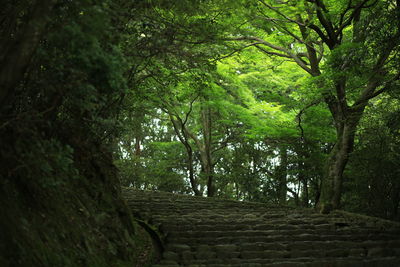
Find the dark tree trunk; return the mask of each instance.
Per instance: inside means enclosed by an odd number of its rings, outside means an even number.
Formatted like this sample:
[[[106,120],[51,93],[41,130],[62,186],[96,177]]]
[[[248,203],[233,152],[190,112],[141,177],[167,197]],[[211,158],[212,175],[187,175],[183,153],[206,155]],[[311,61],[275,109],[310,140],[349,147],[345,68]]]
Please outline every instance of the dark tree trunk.
[[[309,166],[307,166],[307,160],[310,156],[307,149],[304,138],[303,132],[302,130],[302,135],[300,139],[299,145],[297,149],[296,153],[298,157],[298,179],[301,185],[301,204],[304,208],[309,206],[309,180],[307,176],[307,170]]]
[[[215,191],[214,180],[213,169],[211,165],[210,168],[206,171],[207,179],[207,197],[213,197],[215,195]]]
[[[287,190],[287,169],[288,161],[287,148],[285,147],[280,147],[280,165],[278,168],[278,198],[279,204],[283,204],[282,205],[286,204]]]
[[[202,193],[199,191],[198,186],[196,180],[194,176],[193,157],[193,151],[190,145],[190,144],[186,143],[185,146],[187,153],[188,157],[188,161],[189,179],[190,183],[193,191],[196,196],[202,196]]]
[[[137,157],[141,157],[141,138],[140,136],[136,136],[135,139],[135,148],[134,155]]]
[[[171,115],[170,114],[170,119],[173,124],[174,129],[180,141],[184,146],[188,157],[188,162],[189,180],[193,191],[196,196],[201,196],[203,191],[198,189],[198,185],[194,176],[193,157],[193,150],[191,145],[189,142],[188,135],[190,135],[189,131],[186,127],[185,123],[181,120],[180,119],[176,119]]]
[[[234,184],[235,188],[236,196],[236,200],[238,200],[239,202],[240,198],[240,192],[238,183],[235,182]]]
[[[392,197],[392,203],[391,218],[392,220],[396,220],[400,219],[399,217],[399,213],[400,195],[400,185],[398,184],[393,188]]]
[[[320,209],[322,213],[329,213],[331,210],[340,208],[343,180],[343,173],[348,161],[350,153],[353,151],[355,134],[360,119],[365,107],[364,106],[356,111],[347,112],[347,118],[341,114],[340,116],[335,116],[336,120],[337,140],[329,156],[326,166],[325,178],[322,183],[320,202]],[[340,120],[336,119],[340,117]]]
[[[314,208],[316,208],[320,206],[320,201],[321,191],[321,187],[319,182],[315,182],[313,186],[315,192],[314,203]]]
[[[300,175],[300,180],[302,184],[302,195],[301,193],[302,205],[304,207],[308,207],[309,203],[309,197],[308,184],[308,180],[306,176],[304,174],[304,170],[301,170]]]
[[[212,129],[211,112],[210,108],[206,107],[201,110],[204,144],[203,148],[201,152],[201,157],[204,173],[207,180],[207,196],[212,198],[215,194],[214,177],[214,167],[212,157]]]

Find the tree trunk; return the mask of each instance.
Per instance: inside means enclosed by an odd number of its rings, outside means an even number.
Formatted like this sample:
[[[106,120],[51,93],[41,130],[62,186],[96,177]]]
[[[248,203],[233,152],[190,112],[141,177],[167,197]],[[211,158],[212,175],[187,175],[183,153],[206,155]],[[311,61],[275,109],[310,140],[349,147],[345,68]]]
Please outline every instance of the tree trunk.
[[[186,143],[185,146],[187,153],[188,157],[188,161],[189,179],[190,183],[193,191],[196,196],[202,196],[202,193],[199,191],[197,183],[194,176],[193,157],[193,151],[190,145],[190,144]]]
[[[203,191],[198,189],[198,185],[194,176],[193,157],[193,151],[192,147],[189,142],[188,137],[190,134],[189,130],[186,127],[185,123],[183,123],[181,119],[176,119],[171,115],[170,114],[170,119],[173,125],[176,134],[177,134],[178,138],[183,145],[184,145],[188,158],[188,162],[189,180],[193,191],[196,196],[201,196]]]
[[[356,112],[349,114],[348,118],[342,120],[336,123],[337,135],[337,140],[329,156],[326,167],[325,179],[322,182],[320,202],[320,209],[321,213],[329,213],[331,210],[340,208],[340,203],[342,191],[343,179],[343,173],[348,161],[350,152],[352,152],[354,145],[355,132],[365,106]],[[343,115],[338,117],[343,118]]]
[[[296,146],[297,149],[296,152],[298,159],[298,180],[301,185],[301,195],[300,193],[301,200],[301,204],[304,208],[309,206],[309,185],[308,172],[307,172],[309,165],[308,167],[307,161],[310,157],[304,136],[303,131],[302,130],[302,135],[299,141],[299,146]]]
[[[300,172],[299,180],[301,181],[302,187],[302,192],[301,196],[302,204],[303,207],[308,207],[309,205],[309,195],[308,184],[308,180],[306,176],[304,174],[305,169],[301,169]]]
[[[135,157],[136,157],[140,158],[141,156],[141,139],[143,139],[139,136],[136,136],[135,139],[135,149],[134,153]]]
[[[389,217],[393,220],[397,220],[400,219],[399,216],[400,195],[400,185],[398,184],[394,186],[392,193],[392,204],[391,217]]]
[[[287,190],[287,164],[288,166],[287,148],[285,147],[281,147],[280,150],[280,164],[278,168],[278,198],[279,204],[283,204],[282,205],[286,204]]]
[[[212,135],[211,131],[212,127],[211,116],[211,111],[209,107],[204,107],[201,112],[203,128],[204,148],[201,152],[201,156],[204,173],[206,177],[207,181],[207,196],[212,198],[215,194],[214,181],[214,168],[212,160],[211,150],[212,146]]]
[[[213,168],[212,166],[208,166],[210,167],[206,170],[207,180],[207,197],[213,197],[215,194],[214,177],[214,173]]]
[[[314,203],[314,208],[316,208],[320,207],[320,203],[321,189],[320,183],[319,181],[315,181],[313,184],[313,188],[315,192]]]
[[[236,200],[239,201],[240,199],[240,194],[239,187],[238,183],[234,182],[234,184],[236,195]]]

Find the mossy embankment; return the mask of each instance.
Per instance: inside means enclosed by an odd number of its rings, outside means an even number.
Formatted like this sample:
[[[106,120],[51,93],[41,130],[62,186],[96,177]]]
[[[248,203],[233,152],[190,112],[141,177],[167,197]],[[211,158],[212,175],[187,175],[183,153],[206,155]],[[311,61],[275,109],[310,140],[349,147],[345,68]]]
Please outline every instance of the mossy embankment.
[[[1,36],[0,51],[0,266],[91,266],[144,266],[151,257],[151,242],[145,233],[133,220],[121,197],[116,169],[113,165],[113,151],[117,150],[118,139],[122,131],[120,124],[124,97],[130,90],[126,73],[129,68],[120,45],[129,34],[124,30],[127,23],[125,4],[110,0],[80,1],[10,1],[2,1],[0,28]]]
[[[80,172],[75,177],[70,173],[60,173],[58,183],[52,184],[48,178],[38,177],[22,177],[20,172],[15,176],[3,177],[0,186],[0,207],[1,212],[0,229],[0,266],[146,266],[153,258],[151,241],[146,232],[138,225],[134,221],[121,196],[114,169],[106,155],[95,146],[82,144],[81,150],[75,150],[73,154],[74,165]]]

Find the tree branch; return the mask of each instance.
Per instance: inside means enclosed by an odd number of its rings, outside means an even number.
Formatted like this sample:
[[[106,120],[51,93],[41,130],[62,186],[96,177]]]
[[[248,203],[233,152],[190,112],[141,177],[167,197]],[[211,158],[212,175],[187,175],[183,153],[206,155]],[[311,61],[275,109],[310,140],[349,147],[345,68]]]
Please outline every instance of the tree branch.
[[[296,24],[301,26],[305,26],[305,25],[298,21],[292,19],[281,12],[279,10],[268,4],[263,0],[259,0],[259,2],[263,4],[265,6],[271,10],[275,12],[286,19],[288,21]]]
[[[329,91],[327,91],[323,93],[324,100],[328,107],[335,121],[339,120],[338,119],[338,111],[339,113],[338,106],[338,99]]]
[[[229,41],[256,41],[257,43],[265,45],[275,50],[281,51],[282,52],[287,53],[288,51],[286,48],[275,45],[264,40],[260,38],[253,36],[240,36],[242,37],[238,37],[226,38],[222,40]]]
[[[371,83],[369,86],[370,88],[365,89],[369,91],[372,93],[359,98],[352,106],[352,108],[356,109],[357,108],[361,105],[363,105],[371,99],[376,97],[381,94],[388,91],[391,87],[392,84],[397,81],[400,80],[400,72],[398,72],[396,76],[392,79],[384,84],[384,86],[380,89],[375,91],[375,90],[378,86],[376,83],[376,85]],[[375,88],[373,92],[370,91],[373,89],[371,88]]]
[[[170,120],[172,122],[174,130],[180,141],[180,142],[186,146],[187,140],[181,133],[179,129],[179,127],[178,123],[176,119],[174,119],[172,114],[169,114]],[[181,128],[182,130],[184,126],[183,125],[179,125],[181,126]]]
[[[287,58],[291,58],[290,56],[285,54],[269,51],[257,45],[254,46],[261,51],[266,54],[271,55]]]
[[[301,137],[304,141],[304,130],[302,126],[301,127],[302,120],[302,116],[305,112],[305,111],[313,106],[318,105],[320,102],[321,104],[322,99],[318,99],[308,104],[300,110],[296,117],[298,121],[298,126],[301,132]]]
[[[236,49],[228,54],[226,55],[213,60],[214,61],[218,61],[229,57],[247,48],[252,46],[256,46],[258,44],[262,44],[259,42],[256,42],[249,44],[237,49]]]
[[[313,24],[308,24],[307,27],[313,30],[322,40],[322,41],[328,45],[328,47],[332,49],[333,47],[333,46],[330,41],[328,36],[325,35],[321,29],[317,26]]]
[[[267,54],[271,54],[279,56],[293,59],[301,68],[313,76],[315,76],[315,74],[307,65],[303,60],[294,54],[288,49],[270,43],[260,38],[252,36],[241,36],[243,37],[226,38],[222,40],[231,41],[256,41],[263,45],[278,51],[283,52],[283,54],[281,53],[270,52],[265,51]]]
[[[347,12],[351,10],[352,6],[352,0],[349,0],[348,4],[345,10],[340,14],[339,25],[342,25],[344,20],[345,15],[346,17]]]
[[[185,126],[191,113],[193,109],[193,103],[198,99],[199,95],[199,94],[190,102],[189,106],[190,105],[189,111],[186,113],[184,121],[182,123],[183,126]]]
[[[359,13],[363,7],[369,0],[364,0],[354,7],[353,11],[347,20],[342,24],[339,27],[335,34],[337,36],[339,36],[344,29],[352,23],[352,22]],[[346,12],[347,14],[347,11]]]
[[[307,57],[309,61],[312,72],[313,70],[314,76],[316,76],[320,75],[319,63],[320,61],[318,60],[317,51],[314,46],[313,42],[309,40],[309,30],[304,26],[299,26],[299,29],[303,38],[305,41],[307,52]],[[299,14],[298,16],[301,21],[302,19],[300,15]],[[320,56],[322,57],[322,53]]]

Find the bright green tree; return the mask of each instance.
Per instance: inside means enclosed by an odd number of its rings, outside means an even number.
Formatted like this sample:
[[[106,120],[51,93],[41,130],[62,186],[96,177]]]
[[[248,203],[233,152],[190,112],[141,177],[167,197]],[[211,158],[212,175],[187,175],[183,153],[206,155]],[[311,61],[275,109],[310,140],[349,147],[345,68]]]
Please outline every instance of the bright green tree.
[[[265,54],[286,59],[294,62],[314,79],[314,85],[331,113],[336,131],[336,139],[335,144],[326,163],[326,172],[322,186],[321,205],[322,210],[328,212],[333,208],[339,208],[342,191],[343,177],[343,172],[353,147],[356,129],[365,108],[371,99],[388,90],[397,82],[399,75],[395,64],[399,45],[399,3],[394,1],[325,1],[321,0],[291,1],[284,2],[259,0],[252,2],[251,12],[244,12],[250,22],[239,30],[226,36],[225,40],[246,43],[257,48]]]

